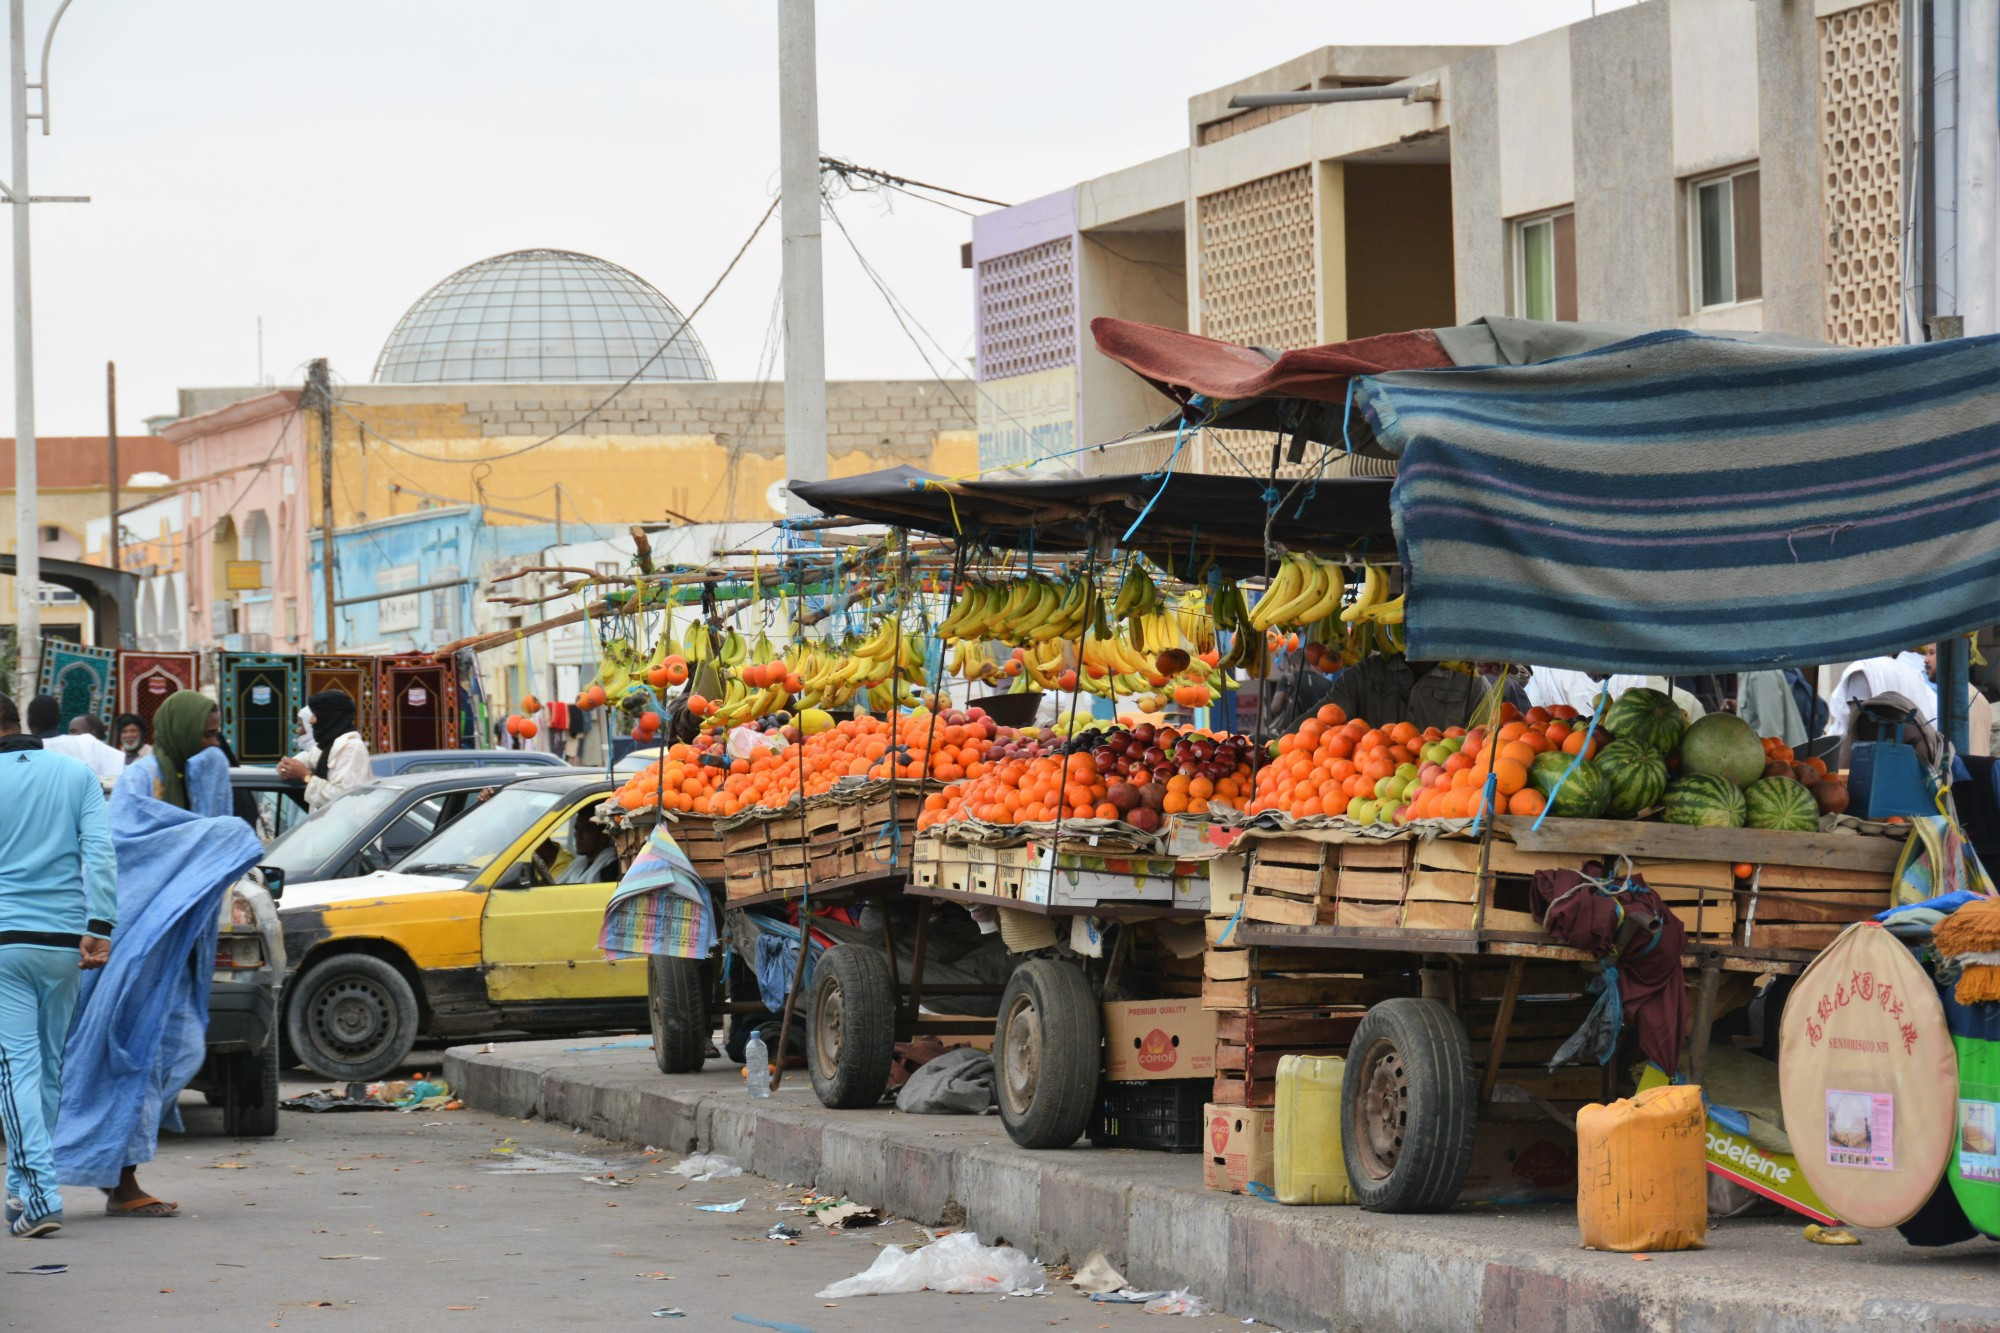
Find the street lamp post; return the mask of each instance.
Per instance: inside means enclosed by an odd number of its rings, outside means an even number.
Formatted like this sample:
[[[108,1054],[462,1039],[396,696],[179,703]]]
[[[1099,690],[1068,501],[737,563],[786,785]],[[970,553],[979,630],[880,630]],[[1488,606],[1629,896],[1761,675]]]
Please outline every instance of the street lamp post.
[[[49,130],[48,62],[55,30],[72,0],[62,0],[44,37],[39,83],[29,83],[25,31],[25,0],[11,0],[9,17],[11,132],[11,184],[0,189],[12,211],[14,314],[15,425],[17,524],[15,584],[19,695],[25,698],[35,693],[40,658],[40,543],[35,426],[29,205],[38,202],[87,202],[87,197],[32,196],[29,184],[28,121],[39,118],[45,136]],[[30,88],[41,93],[40,110],[31,116],[27,105]]]

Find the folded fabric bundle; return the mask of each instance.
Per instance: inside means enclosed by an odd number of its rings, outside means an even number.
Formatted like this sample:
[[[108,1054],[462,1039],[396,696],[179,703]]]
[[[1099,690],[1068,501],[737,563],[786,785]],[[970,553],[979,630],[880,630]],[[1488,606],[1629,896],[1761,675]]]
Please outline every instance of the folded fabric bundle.
[[[1939,954],[1960,964],[1961,970],[1953,995],[1959,1004],[1967,1005],[2000,999],[2000,898],[1982,898],[1961,905],[1934,928],[1933,939]]]

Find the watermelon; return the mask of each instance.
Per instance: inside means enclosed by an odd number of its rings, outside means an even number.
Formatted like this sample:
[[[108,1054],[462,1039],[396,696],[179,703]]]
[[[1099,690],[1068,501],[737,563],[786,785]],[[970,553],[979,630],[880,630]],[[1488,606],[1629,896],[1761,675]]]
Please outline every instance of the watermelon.
[[[1746,721],[1730,713],[1710,713],[1689,726],[1679,742],[1682,773],[1719,776],[1740,788],[1762,777],[1768,759],[1756,730]]]
[[[1662,755],[1647,744],[1631,739],[1618,739],[1605,746],[1591,763],[1606,782],[1608,793],[1606,813],[1614,817],[1631,818],[1643,810],[1659,804],[1669,781],[1667,765]]]
[[[1610,789],[1592,761],[1576,762],[1576,757],[1557,752],[1548,752],[1538,756],[1530,768],[1530,782],[1550,803],[1549,813],[1559,817],[1596,817],[1604,813]],[[1572,763],[1576,763],[1575,771],[1569,771]]]
[[[1748,828],[1801,832],[1816,832],[1819,826],[1819,805],[1811,789],[1791,778],[1772,776],[1754,781],[1744,791]]]
[[[1697,773],[1685,775],[1668,784],[1665,792],[1663,817],[1666,822],[1699,827],[1740,828],[1745,823],[1746,803],[1742,790],[1727,779],[1712,774]]]
[[[1650,748],[1663,756],[1672,752],[1681,739],[1687,724],[1682,711],[1668,694],[1645,687],[1635,687],[1624,692],[1606,709],[1600,720],[1600,728],[1618,739],[1634,741]]]

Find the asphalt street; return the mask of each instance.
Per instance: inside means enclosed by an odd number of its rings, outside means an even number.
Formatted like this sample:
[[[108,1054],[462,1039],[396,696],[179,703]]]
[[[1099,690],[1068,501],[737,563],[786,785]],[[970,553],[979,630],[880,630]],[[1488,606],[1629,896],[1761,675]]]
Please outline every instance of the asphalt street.
[[[924,1293],[823,1302],[814,1293],[869,1266],[882,1243],[922,1243],[923,1231],[907,1221],[832,1233],[781,1207],[797,1204],[802,1188],[749,1177],[690,1184],[667,1171],[679,1158],[599,1141],[552,1124],[511,1120],[477,1112],[284,1114],[275,1139],[224,1138],[218,1111],[184,1097],[189,1134],[169,1137],[141,1179],[157,1196],[180,1202],[185,1216],[161,1220],[107,1218],[95,1190],[66,1191],[66,1229],[45,1241],[0,1240],[0,1329],[56,1330],[108,1326],[198,1330],[525,1328],[617,1325],[698,1329],[865,1330],[951,1327],[958,1330],[1241,1328],[1222,1315],[1165,1322],[1132,1306],[1097,1305],[1055,1282],[1038,1298]],[[778,1222],[801,1229],[796,1243],[765,1238]],[[740,1213],[707,1213],[698,1205],[740,1200]],[[65,1263],[67,1272],[39,1276],[22,1270]],[[319,1084],[293,1081],[287,1096]]]

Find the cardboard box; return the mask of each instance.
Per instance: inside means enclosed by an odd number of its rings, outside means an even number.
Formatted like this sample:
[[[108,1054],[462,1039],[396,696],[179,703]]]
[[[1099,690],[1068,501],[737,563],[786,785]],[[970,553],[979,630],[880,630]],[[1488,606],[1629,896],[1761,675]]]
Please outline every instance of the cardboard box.
[[[1016,871],[1018,891],[1009,895],[1026,902],[1056,906],[1086,907],[1102,902],[1149,902],[1172,906],[1178,896],[1188,904],[1206,905],[1207,863],[1115,855],[1089,855],[1067,851],[1058,852],[1050,845],[1029,844],[1030,862]]]
[[[1198,998],[1110,1003],[1103,1006],[1103,1021],[1106,1045],[1105,1078],[1114,1081],[1131,1081],[1214,1077],[1217,1032],[1215,1015],[1203,1009]]]
[[[1253,1108],[1210,1104],[1204,1108],[1203,1184],[1210,1189],[1243,1194],[1249,1181],[1271,1186],[1274,1177],[1275,1111],[1269,1108]]]
[[[1477,1127],[1473,1154],[1459,1202],[1507,1204],[1574,1199],[1577,1192],[1577,1146],[1575,1134],[1550,1120],[1530,1121],[1481,1121]]]

